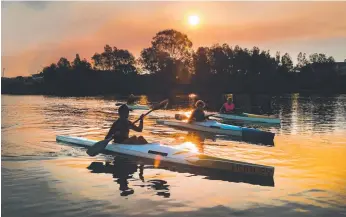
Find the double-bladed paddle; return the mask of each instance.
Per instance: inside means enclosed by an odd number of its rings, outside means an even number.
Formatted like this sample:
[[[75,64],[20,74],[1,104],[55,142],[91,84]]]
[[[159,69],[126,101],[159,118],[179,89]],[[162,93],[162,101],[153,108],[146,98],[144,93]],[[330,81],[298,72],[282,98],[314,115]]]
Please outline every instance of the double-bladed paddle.
[[[110,138],[100,141],[94,144],[93,146],[89,147],[86,153],[90,156],[95,156],[103,151],[111,140],[113,139],[113,134]],[[153,111],[161,109],[166,107],[168,103],[168,99],[167,99],[154,106],[153,107],[151,110],[144,114],[142,118],[144,117],[149,114]],[[133,124],[134,124],[140,120],[141,118],[140,118],[133,122]]]

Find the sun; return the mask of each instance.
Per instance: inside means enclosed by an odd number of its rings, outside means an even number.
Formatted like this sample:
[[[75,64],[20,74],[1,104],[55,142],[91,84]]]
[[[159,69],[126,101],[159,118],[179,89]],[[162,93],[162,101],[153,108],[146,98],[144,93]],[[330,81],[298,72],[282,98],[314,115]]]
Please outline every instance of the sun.
[[[200,20],[198,16],[196,15],[191,15],[188,17],[188,21],[190,25],[195,26],[199,24]]]

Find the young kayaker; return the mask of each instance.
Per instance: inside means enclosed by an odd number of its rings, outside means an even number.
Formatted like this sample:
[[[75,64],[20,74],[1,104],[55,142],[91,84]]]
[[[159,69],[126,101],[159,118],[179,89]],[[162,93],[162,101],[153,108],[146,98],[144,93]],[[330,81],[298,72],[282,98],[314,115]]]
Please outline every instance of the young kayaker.
[[[196,109],[193,111],[188,121],[190,123],[194,121],[199,122],[201,122],[207,119],[206,118],[203,108],[204,110],[205,104],[202,100],[198,100],[195,104]]]
[[[143,115],[140,116],[140,121],[139,126],[134,125],[133,123],[128,120],[129,114],[130,109],[124,104],[118,108],[119,119],[114,122],[107,135],[105,138],[106,139],[110,138],[113,134],[114,141],[115,143],[128,144],[144,144],[148,143],[144,138],[143,136],[136,137],[136,136],[129,137],[129,133],[130,129],[135,131],[138,132],[142,132],[143,128]]]
[[[136,97],[132,94],[128,97],[127,104],[128,105],[133,105],[135,103],[136,99]]]
[[[219,112],[222,113],[234,113],[235,111],[235,103],[234,105],[232,97],[228,97],[227,102],[224,103],[221,108]]]

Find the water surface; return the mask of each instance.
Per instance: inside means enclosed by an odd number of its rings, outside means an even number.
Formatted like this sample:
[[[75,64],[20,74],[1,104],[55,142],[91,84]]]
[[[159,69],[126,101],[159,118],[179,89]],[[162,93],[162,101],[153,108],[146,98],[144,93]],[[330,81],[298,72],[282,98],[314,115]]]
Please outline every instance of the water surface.
[[[227,178],[202,174],[194,174],[190,171],[174,171],[167,169],[155,168],[151,165],[140,166],[131,162],[113,161],[113,157],[102,155],[92,158],[85,153],[85,149],[64,145],[55,141],[55,135],[67,135],[80,136],[99,140],[103,138],[117,115],[114,104],[116,99],[101,97],[67,98],[36,96],[16,96],[2,95],[1,149],[2,153],[2,215],[7,216],[171,216],[187,215],[192,216],[331,216],[346,216],[346,95],[328,96],[301,96],[295,94],[273,97],[273,113],[282,119],[282,126],[240,124],[276,133],[274,147],[261,146],[233,140],[227,137],[204,135],[201,143],[201,136],[181,130],[154,124],[158,118],[173,118],[179,107],[187,111],[193,103],[187,96],[181,96],[169,110],[157,111],[145,119],[145,127],[143,133],[131,132],[136,135],[144,135],[148,141],[159,141],[167,144],[176,145],[188,141],[195,143],[200,151],[214,156],[275,167],[274,186],[266,186],[237,181]],[[142,111],[131,112],[131,120],[138,118]],[[141,102],[147,102],[149,98],[143,97]]]

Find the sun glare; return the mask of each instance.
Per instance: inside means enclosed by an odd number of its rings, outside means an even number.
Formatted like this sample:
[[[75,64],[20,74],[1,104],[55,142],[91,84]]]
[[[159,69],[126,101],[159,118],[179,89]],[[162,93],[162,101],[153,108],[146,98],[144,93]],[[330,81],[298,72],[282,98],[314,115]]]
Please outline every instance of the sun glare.
[[[198,16],[194,15],[192,15],[188,17],[188,20],[189,24],[193,26],[198,25],[200,20]]]

